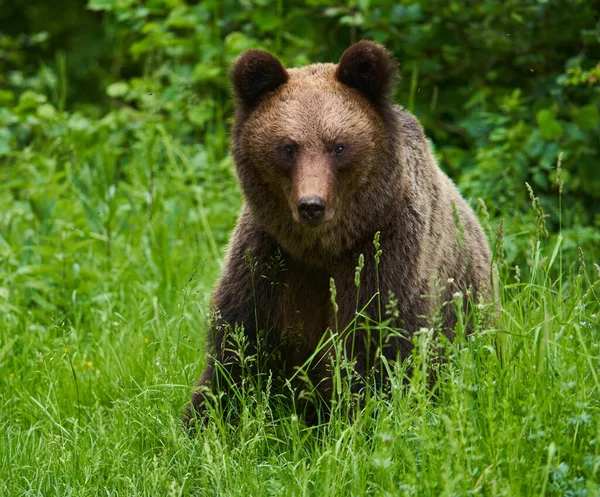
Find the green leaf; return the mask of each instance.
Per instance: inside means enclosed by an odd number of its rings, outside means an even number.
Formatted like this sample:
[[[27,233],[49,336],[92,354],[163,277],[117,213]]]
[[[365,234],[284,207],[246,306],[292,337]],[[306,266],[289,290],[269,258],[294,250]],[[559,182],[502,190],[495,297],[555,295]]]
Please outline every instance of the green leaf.
[[[188,110],[188,117],[193,124],[200,126],[204,126],[213,116],[214,102],[211,100],[203,100],[198,104],[194,106]]]
[[[581,130],[589,130],[594,128],[599,125],[600,119],[600,114],[596,106],[592,105],[588,105],[583,107],[573,109],[573,117],[575,122]]]
[[[260,10],[256,11],[253,15],[253,19],[262,32],[271,31],[278,27],[279,21],[279,17],[277,14],[277,12],[271,9],[272,10]]]
[[[11,147],[10,143],[12,136],[8,129],[4,128],[0,128],[0,156],[6,155],[11,151]]]
[[[76,114],[71,116],[68,123],[69,128],[75,131],[82,131],[87,130],[91,128],[91,124],[89,120],[78,114]]]
[[[0,90],[0,103],[4,105],[6,105],[11,104],[14,98],[14,94],[12,91],[8,90]]]
[[[563,128],[561,124],[556,120],[554,116],[554,112],[550,109],[541,109],[536,115],[536,120],[537,122],[543,137],[549,140],[557,140],[562,136],[563,132]]]
[[[251,48],[259,48],[259,44],[256,39],[251,38],[240,32],[235,31],[226,36],[225,41],[225,46],[226,52],[230,55],[234,57]]]
[[[47,102],[47,96],[43,95],[30,90],[26,90],[26,91],[22,93],[19,99],[19,108],[22,110],[26,110],[36,108],[41,104]]]
[[[208,63],[200,63],[195,66],[191,76],[198,81],[215,81],[220,77],[222,72],[220,67],[216,64],[206,62]]]
[[[339,21],[341,25],[357,26],[361,26],[364,22],[364,18],[362,14],[360,13],[356,13],[353,15],[348,15],[341,17]]]
[[[127,83],[123,82],[117,82],[109,85],[106,91],[109,96],[113,98],[117,98],[122,97],[128,93],[129,87]]]
[[[42,118],[47,120],[51,120],[55,118],[56,116],[56,111],[54,107],[50,104],[46,103],[41,105],[37,108],[37,115]]]
[[[115,0],[90,0],[88,3],[87,8],[93,11],[110,11],[114,9],[115,5]]]

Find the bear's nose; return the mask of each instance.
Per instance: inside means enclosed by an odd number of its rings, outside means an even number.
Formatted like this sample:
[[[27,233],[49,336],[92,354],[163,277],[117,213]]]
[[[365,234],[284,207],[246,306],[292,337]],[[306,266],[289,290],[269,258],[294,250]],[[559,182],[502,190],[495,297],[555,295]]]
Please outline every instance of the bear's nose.
[[[297,204],[298,212],[302,221],[314,225],[318,225],[324,216],[326,209],[326,204],[325,200],[316,196],[311,197],[304,197],[299,200]]]

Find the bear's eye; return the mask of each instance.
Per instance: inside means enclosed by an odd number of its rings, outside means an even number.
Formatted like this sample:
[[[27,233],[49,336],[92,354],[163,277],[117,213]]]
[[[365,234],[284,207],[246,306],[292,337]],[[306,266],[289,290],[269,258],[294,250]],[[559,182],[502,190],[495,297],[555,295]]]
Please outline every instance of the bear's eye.
[[[345,150],[345,149],[343,145],[337,145],[334,147],[333,154],[333,155],[338,156],[342,156]]]
[[[283,146],[283,151],[286,156],[291,157],[294,155],[295,150],[293,146],[294,145],[287,144]]]

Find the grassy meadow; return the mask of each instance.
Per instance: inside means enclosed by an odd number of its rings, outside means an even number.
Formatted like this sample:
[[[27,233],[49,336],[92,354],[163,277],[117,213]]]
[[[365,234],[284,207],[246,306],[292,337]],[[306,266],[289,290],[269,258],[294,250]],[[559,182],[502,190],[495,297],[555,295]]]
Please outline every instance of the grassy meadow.
[[[90,160],[89,144],[76,131],[67,131],[60,139],[71,154],[62,164],[49,141],[41,162],[1,169],[0,205],[1,297],[0,360],[0,495],[222,495],[598,495],[600,459],[600,313],[599,269],[584,259],[564,260],[560,235],[543,244],[534,218],[531,234],[490,233],[496,265],[503,269],[502,240],[530,237],[529,271],[500,270],[501,315],[497,323],[481,320],[475,335],[448,346],[448,361],[434,386],[425,377],[431,358],[430,334],[424,332],[415,336],[414,374],[405,387],[403,367],[395,365],[391,391],[370,397],[364,412],[351,422],[340,407],[323,426],[307,427],[267,389],[243,389],[239,421],[229,424],[227,413],[215,413],[211,422],[190,439],[180,426],[180,414],[204,362],[208,298],[222,261],[223,247],[240,203],[229,163],[221,166],[221,178],[207,189],[188,184],[198,168],[219,168],[209,156],[187,157],[166,134],[140,133],[130,163],[121,167],[103,142]]]
[[[594,3],[575,0],[461,3],[438,0],[302,1],[64,0],[65,8],[40,0],[31,8],[18,1],[0,8],[0,496],[56,496],[328,496],[600,496],[600,177],[597,171],[600,146],[600,35]],[[489,239],[502,311],[496,319],[484,304],[458,322],[456,341],[444,344],[447,361],[440,365],[433,354],[437,344],[432,329],[416,332],[414,355],[404,364],[389,364],[391,382],[384,392],[371,392],[358,416],[348,414],[355,400],[340,383],[330,420],[310,427],[278,392],[247,377],[231,409],[211,413],[209,422],[191,437],[181,428],[181,412],[205,363],[210,294],[223,262],[224,250],[242,201],[228,151],[232,109],[226,72],[232,60],[246,48],[267,48],[289,66],[337,59],[350,42],[363,38],[381,41],[400,59],[403,78],[395,98],[420,117],[442,168],[454,179],[479,216]],[[474,319],[476,333],[466,338],[461,328],[466,319]]]

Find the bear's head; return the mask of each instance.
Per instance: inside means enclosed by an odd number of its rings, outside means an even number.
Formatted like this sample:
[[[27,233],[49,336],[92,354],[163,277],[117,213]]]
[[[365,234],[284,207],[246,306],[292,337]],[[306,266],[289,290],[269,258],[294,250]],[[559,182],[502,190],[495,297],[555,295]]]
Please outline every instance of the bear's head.
[[[398,173],[398,146],[397,117],[391,98],[396,76],[396,63],[387,50],[374,42],[362,41],[353,45],[344,52],[338,64],[315,64],[301,68],[287,69],[272,55],[262,50],[250,50],[241,55],[234,64],[230,74],[236,101],[236,116],[233,132],[233,155],[246,203],[256,220],[288,250],[301,256],[303,252],[317,250],[334,255],[375,226],[377,220],[385,218],[387,204],[397,192],[391,187]]]

